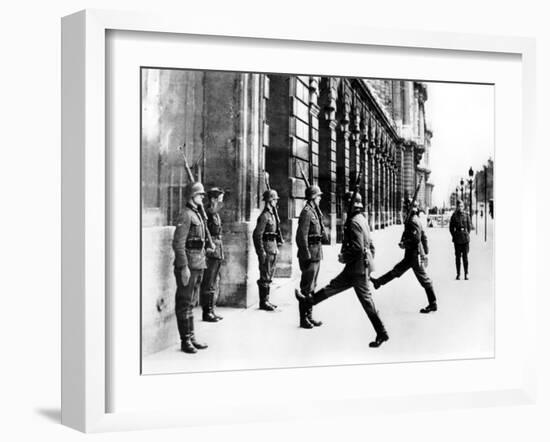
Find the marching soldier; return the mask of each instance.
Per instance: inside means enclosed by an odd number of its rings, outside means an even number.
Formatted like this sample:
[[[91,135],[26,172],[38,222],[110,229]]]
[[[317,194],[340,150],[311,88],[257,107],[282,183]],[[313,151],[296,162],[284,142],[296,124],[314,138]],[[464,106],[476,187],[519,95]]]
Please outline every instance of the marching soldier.
[[[309,298],[315,289],[321,261],[323,257],[322,248],[322,242],[324,239],[324,229],[322,223],[322,217],[319,207],[322,193],[320,188],[317,185],[307,186],[305,194],[307,201],[300,215],[298,225],[296,236],[296,242],[298,249],[298,256],[301,273],[300,290],[301,295],[305,298]],[[303,303],[299,303],[300,327],[310,329],[316,326],[321,326],[323,322],[314,320],[312,316],[312,307],[310,304],[307,309],[303,310]]]
[[[353,287],[362,306],[373,326],[376,333],[376,339],[369,344],[370,347],[379,347],[383,342],[387,341],[389,337],[375,307],[368,285],[368,276],[373,263],[374,247],[371,239],[367,220],[362,211],[363,207],[361,195],[357,192],[352,200],[353,195],[348,195],[348,204],[352,205],[346,225],[341,251],[338,258],[340,262],[345,264],[343,271],[332,280],[327,286],[307,297],[296,290],[296,296],[299,302],[301,311],[306,311],[312,306],[348,289]]]
[[[279,197],[276,191],[272,189],[266,190],[263,194],[263,199],[265,202],[265,206],[257,221],[257,224],[253,232],[253,240],[259,263],[260,278],[257,282],[259,289],[259,307],[261,310],[272,311],[278,307],[269,301],[270,287],[275,269],[280,241],[280,232],[275,211]]]
[[[427,237],[418,216],[418,204],[416,200],[409,200],[406,205],[410,208],[410,212],[405,220],[403,232],[399,247],[405,250],[404,258],[394,266],[394,268],[379,278],[370,277],[375,289],[379,289],[382,285],[386,284],[392,280],[401,276],[408,270],[412,268],[415,275],[418,281],[425,291],[428,299],[428,305],[420,310],[420,313],[428,313],[437,311],[436,297],[431,280],[427,274],[425,268],[427,264],[428,244]]]
[[[181,215],[175,231],[172,245],[175,253],[174,271],[177,287],[175,305],[177,324],[181,342],[181,350],[186,353],[196,353],[198,349],[204,349],[208,346],[195,340],[194,329],[193,307],[197,303],[204,270],[206,266],[205,252],[206,227],[200,211],[205,192],[202,184],[197,181],[186,186],[186,195],[187,203]]]
[[[209,204],[206,209],[207,219],[207,227],[215,247],[213,251],[207,252],[206,259],[206,267],[201,285],[200,300],[202,308],[202,320],[208,322],[218,322],[224,318],[215,313],[214,308],[217,300],[216,298],[219,288],[218,282],[220,269],[224,256],[222,240],[222,226],[219,214],[223,201],[224,191],[217,187],[213,187],[207,193]]]

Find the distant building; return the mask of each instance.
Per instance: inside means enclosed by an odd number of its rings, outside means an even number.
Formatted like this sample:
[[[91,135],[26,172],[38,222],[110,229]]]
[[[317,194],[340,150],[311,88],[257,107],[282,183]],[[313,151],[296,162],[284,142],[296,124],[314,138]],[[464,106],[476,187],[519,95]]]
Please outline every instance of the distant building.
[[[142,285],[144,354],[168,345],[175,328],[172,323],[174,290],[171,242],[175,222],[184,204],[183,190],[188,181],[178,146],[183,146],[197,176],[207,187],[218,186],[226,190],[225,205],[222,211],[227,260],[221,275],[220,304],[246,308],[257,301],[257,264],[250,235],[262,207],[261,194],[265,188],[264,171],[269,173],[271,185],[281,196],[279,210],[285,243],[282,249],[277,277],[290,277],[297,267],[294,239],[298,216],[304,204],[305,184],[300,175],[300,167],[312,183],[318,183],[324,193],[321,205],[332,245],[342,240],[344,206],[342,196],[355,182],[359,169],[363,170],[359,185],[372,229],[380,229],[401,222],[403,199],[412,195],[420,176],[424,177],[419,196],[422,205],[431,205],[431,186],[428,182],[431,130],[427,129],[424,104],[428,97],[426,84],[419,82],[201,71],[142,69],[142,82]]]

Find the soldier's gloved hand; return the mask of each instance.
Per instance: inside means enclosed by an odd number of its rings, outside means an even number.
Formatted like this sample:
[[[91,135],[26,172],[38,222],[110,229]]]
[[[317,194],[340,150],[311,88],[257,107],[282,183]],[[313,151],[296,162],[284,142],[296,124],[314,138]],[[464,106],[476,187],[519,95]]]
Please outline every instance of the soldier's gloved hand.
[[[215,246],[213,247],[206,248],[205,253],[206,251],[206,255],[210,257],[214,255],[215,253]]]
[[[182,268],[181,273],[181,280],[183,285],[186,286],[189,284],[190,276],[190,271],[188,267],[186,266]]]
[[[338,260],[339,262],[344,264],[345,263],[343,254],[340,253],[338,256]]]

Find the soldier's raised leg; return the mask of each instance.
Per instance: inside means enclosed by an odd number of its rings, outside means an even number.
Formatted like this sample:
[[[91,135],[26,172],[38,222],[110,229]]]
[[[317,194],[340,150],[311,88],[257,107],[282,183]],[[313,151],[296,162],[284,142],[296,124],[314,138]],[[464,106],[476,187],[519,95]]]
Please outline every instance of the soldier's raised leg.
[[[375,289],[379,289],[380,287],[388,283],[394,279],[401,277],[411,266],[411,260],[406,256],[403,260],[398,263],[389,271],[385,274],[380,277],[376,278],[371,276],[370,279],[372,282]]]

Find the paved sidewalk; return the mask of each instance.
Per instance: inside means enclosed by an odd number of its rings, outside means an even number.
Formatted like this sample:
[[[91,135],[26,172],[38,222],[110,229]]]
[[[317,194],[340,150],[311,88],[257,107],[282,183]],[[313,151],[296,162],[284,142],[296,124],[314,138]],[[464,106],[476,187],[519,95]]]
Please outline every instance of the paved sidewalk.
[[[492,357],[494,352],[494,312],[492,223],[486,244],[483,240],[483,227],[476,236],[472,231],[470,258],[470,281],[455,281],[454,252],[448,229],[428,228],[430,249],[428,274],[432,277],[438,300],[439,312],[423,316],[417,311],[427,303],[425,294],[411,271],[377,291],[373,291],[374,300],[391,339],[378,349],[369,349],[368,344],[374,337],[374,332],[353,291],[349,290],[330,299],[314,308],[314,318],[323,320],[323,326],[309,330],[299,329],[297,303],[293,295],[298,280],[278,279],[272,295],[272,301],[279,306],[276,312],[261,312],[256,306],[246,309],[218,308],[217,312],[225,318],[219,323],[201,322],[199,309],[195,314],[196,337],[209,344],[209,348],[194,355],[184,354],[175,346],[143,359],[143,374],[330,365]],[[372,233],[377,247],[375,276],[388,270],[402,257],[403,251],[397,247],[402,229],[400,225]],[[340,246],[325,247],[319,280],[319,288],[329,282],[343,267],[336,259]]]

